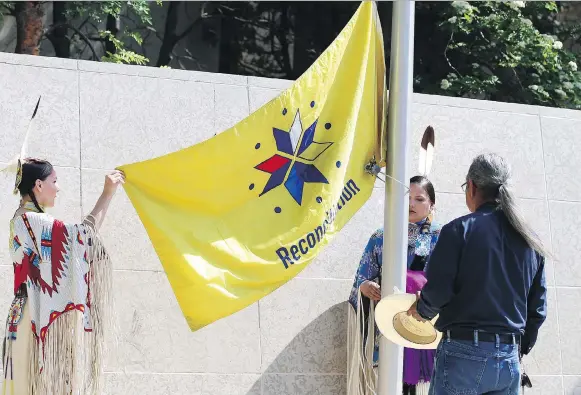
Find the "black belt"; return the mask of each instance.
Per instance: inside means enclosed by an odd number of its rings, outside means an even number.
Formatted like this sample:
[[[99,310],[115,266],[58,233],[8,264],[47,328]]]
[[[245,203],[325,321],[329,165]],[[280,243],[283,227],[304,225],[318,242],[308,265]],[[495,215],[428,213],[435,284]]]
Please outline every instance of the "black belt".
[[[520,344],[520,334],[497,334],[485,332],[478,332],[478,342],[487,342],[496,343],[498,335],[498,339],[499,343],[504,344],[513,344],[513,340],[518,344]],[[444,333],[446,338],[448,337],[448,333],[451,340],[475,341],[474,330],[451,330],[448,332],[446,330]]]

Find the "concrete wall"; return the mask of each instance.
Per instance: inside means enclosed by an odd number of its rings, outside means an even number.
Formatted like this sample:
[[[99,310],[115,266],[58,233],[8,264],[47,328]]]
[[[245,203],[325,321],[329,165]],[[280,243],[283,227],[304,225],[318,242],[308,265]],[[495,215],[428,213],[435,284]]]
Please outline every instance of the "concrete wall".
[[[370,234],[382,224],[383,190],[379,183],[370,200],[315,262],[296,278],[255,305],[192,334],[188,329],[162,268],[130,203],[122,190],[115,199],[103,232],[115,262],[115,289],[120,343],[107,357],[107,394],[302,395],[340,395],[345,393],[346,301],[359,257]],[[0,53],[0,162],[6,162],[19,150],[20,134],[39,94],[43,96],[36,130],[32,136],[31,154],[48,157],[57,167],[63,190],[54,215],[73,222],[91,209],[101,189],[104,174],[115,166],[164,154],[200,142],[236,123],[291,84],[287,81],[45,58]],[[438,137],[433,179],[437,190],[437,220],[445,222],[466,212],[460,187],[472,157],[484,151],[496,151],[512,161],[518,194],[526,215],[555,252],[558,261],[549,265],[550,311],[538,345],[526,362],[535,387],[526,394],[581,394],[581,315],[577,306],[581,300],[581,184],[579,180],[581,112],[499,103],[421,95],[414,96],[413,118],[414,170],[420,136],[427,125],[434,125]],[[9,194],[13,180],[0,177],[0,240],[7,240],[7,223],[18,203]],[[0,248],[0,307],[7,309],[11,298],[12,270],[6,248]]]

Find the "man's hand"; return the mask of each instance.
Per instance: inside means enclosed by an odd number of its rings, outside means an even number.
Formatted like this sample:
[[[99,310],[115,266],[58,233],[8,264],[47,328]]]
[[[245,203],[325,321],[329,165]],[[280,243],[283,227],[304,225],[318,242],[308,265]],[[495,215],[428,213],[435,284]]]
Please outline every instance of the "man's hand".
[[[420,298],[420,293],[419,291],[416,295],[416,300],[408,310],[407,313],[408,316],[411,316],[418,321],[422,322],[426,322],[427,320],[421,317],[417,311],[417,304]]]

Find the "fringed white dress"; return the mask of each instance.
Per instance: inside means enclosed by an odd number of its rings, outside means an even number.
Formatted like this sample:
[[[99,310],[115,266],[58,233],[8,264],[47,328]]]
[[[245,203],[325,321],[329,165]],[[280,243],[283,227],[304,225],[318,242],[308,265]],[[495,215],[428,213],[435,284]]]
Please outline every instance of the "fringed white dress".
[[[94,218],[89,217],[79,224],[66,224],[46,214],[38,211],[33,204],[27,203],[17,210],[10,224],[10,249],[14,270],[14,297],[6,325],[6,333],[3,348],[3,395],[100,395],[104,337],[111,304],[111,288],[112,271],[111,262],[95,229]]]

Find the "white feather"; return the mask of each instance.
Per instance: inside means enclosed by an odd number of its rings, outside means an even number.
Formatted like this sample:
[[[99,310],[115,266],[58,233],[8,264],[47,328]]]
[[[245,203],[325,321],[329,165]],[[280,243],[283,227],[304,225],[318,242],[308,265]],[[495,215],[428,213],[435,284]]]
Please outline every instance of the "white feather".
[[[422,147],[420,150],[418,173],[421,175],[428,176],[433,162],[434,146],[430,143],[425,151]]]
[[[425,131],[420,145],[420,149],[418,165],[418,174],[425,176],[428,176],[431,170],[435,148],[434,146],[435,140],[435,133],[432,127],[428,126]]]
[[[28,124],[21,149],[19,158],[22,161],[27,157],[28,153],[28,145],[31,128],[34,119],[37,113],[39,106],[41,98],[40,96],[36,104],[34,111],[30,120]]]
[[[0,168],[0,173],[4,173],[14,177],[18,173],[19,167],[19,162],[21,163],[26,158],[28,150],[29,134],[30,136],[31,126],[36,115],[38,110],[41,98],[39,97],[35,107],[34,111],[30,120],[29,120],[24,138],[20,151],[20,153],[4,166],[5,167]]]

